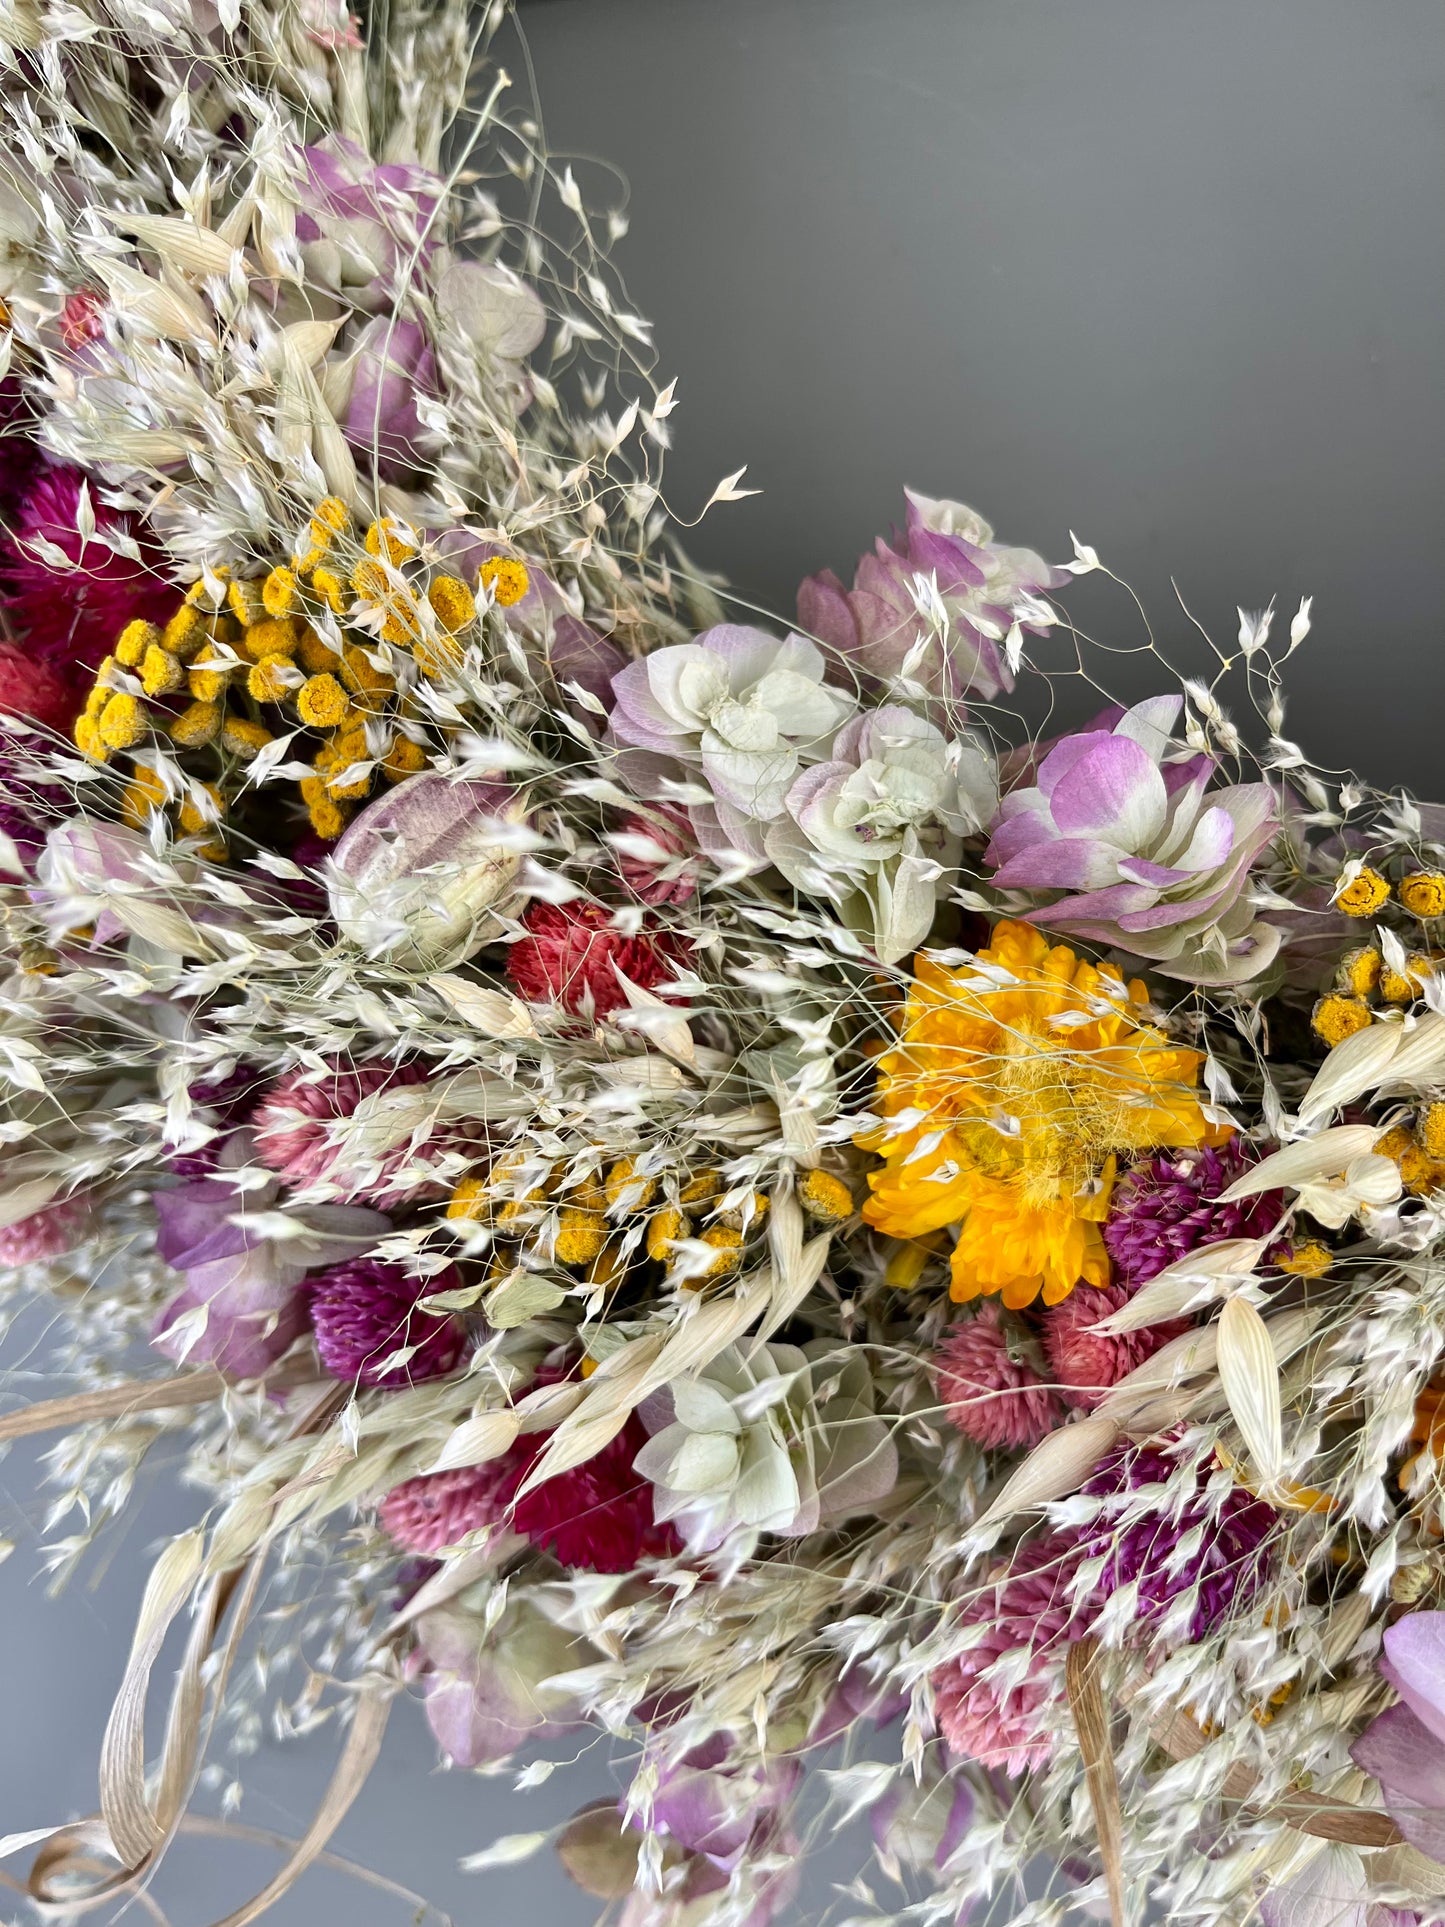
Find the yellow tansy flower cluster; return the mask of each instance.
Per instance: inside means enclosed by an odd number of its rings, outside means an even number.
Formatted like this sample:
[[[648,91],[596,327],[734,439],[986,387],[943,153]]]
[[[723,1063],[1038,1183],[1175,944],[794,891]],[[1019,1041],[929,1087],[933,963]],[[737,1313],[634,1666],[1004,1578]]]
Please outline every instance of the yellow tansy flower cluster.
[[[1337,882],[1334,900],[1336,908],[1352,918],[1373,917],[1389,902],[1392,892],[1401,906],[1414,918],[1429,921],[1445,916],[1445,873],[1434,870],[1412,871],[1393,884],[1379,870],[1367,865],[1360,867],[1349,880]]]
[[[1380,1007],[1410,1005],[1420,997],[1424,985],[1441,961],[1440,957],[1418,950],[1407,954],[1402,970],[1388,966],[1380,949],[1367,944],[1348,952],[1337,970],[1334,987],[1317,1000],[1311,1014],[1312,1028],[1327,1048],[1334,1048],[1348,1037],[1371,1026]]]
[[[672,1283],[686,1289],[702,1288],[730,1277],[741,1264],[749,1239],[763,1226],[770,1206],[762,1193],[727,1188],[719,1171],[648,1173],[624,1157],[579,1178],[554,1168],[539,1173],[514,1156],[503,1156],[486,1176],[470,1175],[458,1185],[446,1210],[450,1220],[487,1223],[498,1237],[492,1273],[498,1282],[518,1267],[560,1266],[579,1273],[588,1285],[612,1289],[642,1262],[661,1265]],[[805,1212],[817,1222],[838,1222],[825,1213],[852,1214],[852,1194],[840,1178],[813,1172],[816,1198],[799,1187]]]
[[[345,502],[331,495],[317,503],[294,555],[262,575],[239,575],[223,565],[189,587],[167,623],[129,623],[102,664],[73,736],[89,758],[104,763],[119,751],[142,753],[122,807],[128,820],[142,820],[150,806],[154,771],[143,755],[152,744],[207,754],[212,766],[197,773],[221,792],[234,791],[243,768],[285,731],[299,725],[323,736],[299,790],[316,834],[338,838],[353,807],[366,799],[376,778],[397,783],[428,766],[427,740],[406,691],[415,683],[460,665],[469,632],[482,620],[479,605],[513,607],[531,588],[527,566],[515,557],[492,557],[471,585],[452,574],[432,572],[418,534],[396,516],[383,516],[358,533]]]
[[[1141,1013],[1147,994],[1107,965],[1095,967],[1021,922],[1000,922],[974,967],[952,970],[922,958],[892,1047],[880,1059],[876,1108],[884,1121],[859,1141],[881,1156],[862,1215],[878,1230],[900,1240],[921,1240],[948,1227],[953,1232],[952,1296],[961,1301],[996,1292],[1010,1308],[1063,1300],[1080,1282],[1103,1287],[1110,1271],[1100,1226],[1107,1213],[1116,1160],[1162,1148],[1194,1146],[1217,1136],[1203,1116],[1197,1086],[1201,1054],[1176,1045]]]

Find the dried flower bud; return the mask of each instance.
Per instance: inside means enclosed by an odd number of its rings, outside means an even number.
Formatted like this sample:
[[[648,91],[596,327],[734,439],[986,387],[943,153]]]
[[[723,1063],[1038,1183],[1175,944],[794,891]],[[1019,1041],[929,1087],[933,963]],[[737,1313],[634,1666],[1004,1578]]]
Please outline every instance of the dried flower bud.
[[[453,966],[490,940],[499,928],[490,912],[512,891],[522,854],[507,837],[504,826],[525,820],[525,800],[509,787],[482,781],[454,781],[439,772],[424,771],[402,782],[363,811],[349,827],[336,849],[330,884],[331,911],[343,934],[372,956],[386,955],[394,962],[429,969]]]

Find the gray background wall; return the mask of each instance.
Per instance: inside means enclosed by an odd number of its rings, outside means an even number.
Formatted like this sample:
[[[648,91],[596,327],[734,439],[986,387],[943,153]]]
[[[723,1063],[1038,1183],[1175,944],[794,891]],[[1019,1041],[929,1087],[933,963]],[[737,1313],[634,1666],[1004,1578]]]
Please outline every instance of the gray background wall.
[[[787,613],[798,577],[828,563],[842,571],[898,511],[903,483],[973,501],[1009,537],[1062,557],[1073,527],[1141,592],[1166,647],[1187,644],[1169,578],[1218,639],[1232,637],[1234,606],[1315,594],[1315,632],[1294,676],[1290,726],[1320,760],[1445,796],[1439,754],[1445,654],[1437,573],[1445,469],[1444,11],[1440,0],[696,0],[531,0],[522,11],[553,147],[614,162],[631,181],[632,231],[618,255],[638,306],[656,320],[662,367],[680,378],[670,499],[691,515],[720,476],[744,462],[762,497],[712,513],[691,545],[757,601]],[[33,1575],[42,1511],[29,1452],[5,1462],[1,1526],[19,1545],[0,1575],[0,1695],[8,1738],[0,1762],[0,1833],[90,1810],[102,1716],[120,1672],[151,1542],[192,1517],[166,1474],[98,1580],[49,1603]],[[501,1833],[545,1826],[606,1787],[605,1763],[592,1752],[533,1794],[511,1796],[506,1781],[440,1774],[419,1712],[399,1708],[378,1771],[337,1844],[473,1923],[529,1918],[567,1927],[594,1914],[545,1858],[480,1878],[457,1873],[456,1860]],[[329,1740],[267,1750],[252,1766],[245,1820],[299,1832],[329,1768]],[[202,1927],[271,1870],[265,1855],[189,1847],[164,1889],[176,1927]],[[405,1905],[320,1872],[276,1912],[277,1924],[404,1922]],[[1122,598],[1085,595],[1072,605],[1102,638],[1138,642]],[[858,1856],[843,1848],[809,1890],[797,1918],[814,1920]]]

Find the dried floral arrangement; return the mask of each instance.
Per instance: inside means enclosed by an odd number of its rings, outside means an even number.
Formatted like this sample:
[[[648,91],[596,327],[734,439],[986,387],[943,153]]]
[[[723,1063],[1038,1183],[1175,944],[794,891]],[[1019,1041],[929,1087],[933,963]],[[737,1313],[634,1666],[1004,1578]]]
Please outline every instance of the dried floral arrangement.
[[[1284,734],[1283,668],[1311,618],[1242,617],[1236,644],[1132,707],[1080,705],[1096,651],[1064,612],[1092,549],[1052,567],[955,503],[909,495],[904,526],[856,568],[804,583],[794,626],[736,621],[680,548],[660,483],[673,397],[605,259],[622,221],[589,209],[486,54],[495,27],[454,0],[396,0],[363,27],[334,0],[9,0],[0,15],[4,461],[0,1262],[8,1314],[49,1301],[70,1393],[8,1412],[0,1437],[54,1433],[54,1567],[74,1567],[158,1441],[187,1443],[202,1512],[157,1563],[101,1757],[99,1816],[42,1839],[29,1891],[66,1916],[112,1905],[150,1880],[204,1771],[234,1773],[262,1726],[336,1725],[342,1756],[317,1825],[234,1924],[255,1918],[322,1849],[407,1695],[458,1766],[490,1768],[573,1728],[613,1735],[629,1784],[557,1837],[567,1869],[628,1927],[765,1926],[794,1892],[805,1785],[838,1817],[869,1811],[878,1867],[851,1895],[855,1920],[1130,1918],[1134,1895],[1182,1922],[1405,1927],[1445,1906],[1445,822],[1427,807],[1315,772]],[[146,1761],[145,1707],[168,1630],[188,1628],[161,1759]]]

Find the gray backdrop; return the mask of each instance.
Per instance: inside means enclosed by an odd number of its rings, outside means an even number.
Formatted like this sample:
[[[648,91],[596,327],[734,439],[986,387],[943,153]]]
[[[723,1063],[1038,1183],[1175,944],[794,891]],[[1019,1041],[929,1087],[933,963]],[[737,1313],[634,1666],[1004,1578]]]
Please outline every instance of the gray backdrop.
[[[1289,727],[1320,759],[1445,795],[1437,750],[1445,666],[1436,566],[1445,464],[1443,14],[1437,0],[782,0],[535,0],[522,11],[553,147],[614,162],[631,181],[633,227],[618,256],[638,306],[656,320],[662,367],[680,378],[668,494],[686,516],[743,461],[762,497],[712,512],[690,546],[757,601],[788,613],[798,576],[827,564],[843,571],[898,511],[904,483],[973,502],[1010,538],[1064,557],[1073,527],[1142,593],[1163,643],[1183,654],[1188,634],[1169,581],[1221,641],[1234,634],[1233,607],[1315,595],[1315,631],[1295,674]],[[166,1473],[97,1581],[49,1602],[35,1577],[42,1508],[31,1451],[5,1464],[3,1528],[19,1545],[1,1574],[0,1698],[9,1739],[0,1762],[0,1833],[90,1810],[102,1716],[122,1666],[150,1543],[193,1516]],[[488,1876],[460,1875],[455,1861],[500,1833],[545,1826],[608,1784],[595,1750],[533,1794],[510,1795],[506,1781],[440,1773],[419,1712],[399,1707],[379,1769],[337,1844],[469,1921],[587,1922],[595,1911],[544,1858]],[[271,1869],[266,1856],[211,1846],[186,1848],[165,1888],[175,1927],[203,1927]],[[244,1820],[299,1831],[329,1767],[325,1735],[255,1760]],[[276,1912],[277,1924],[405,1922],[405,1905],[319,1872]],[[1138,642],[1124,602],[1080,585],[1079,616],[1106,640]],[[797,1917],[815,1919],[859,1856],[842,1847],[810,1887]]]

